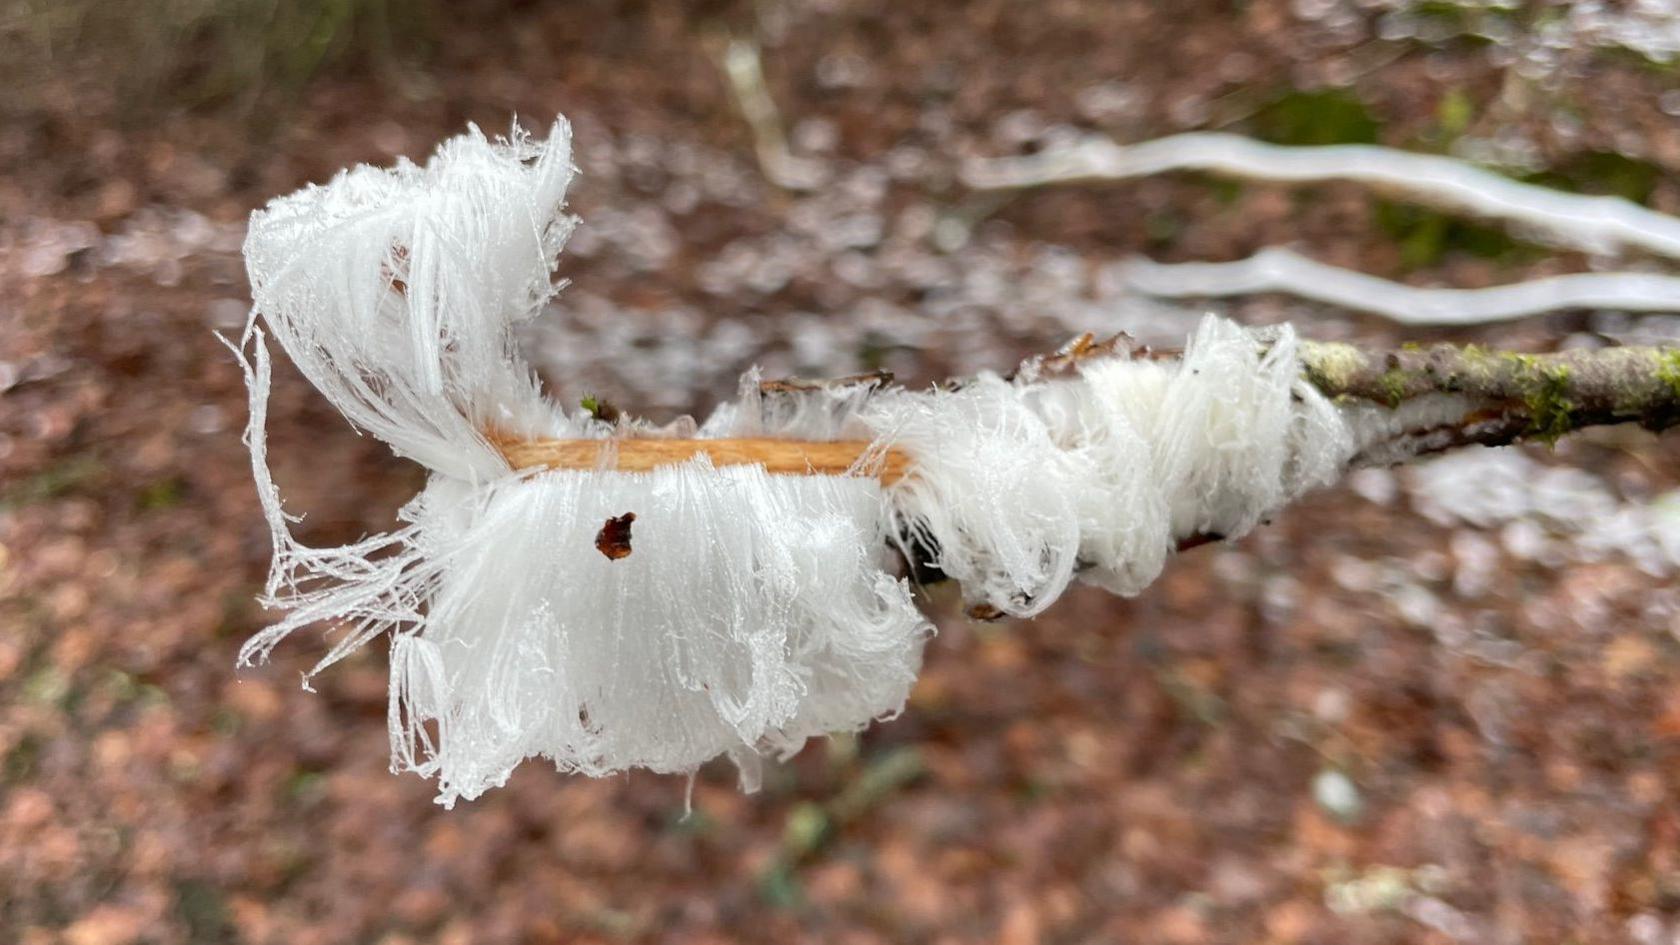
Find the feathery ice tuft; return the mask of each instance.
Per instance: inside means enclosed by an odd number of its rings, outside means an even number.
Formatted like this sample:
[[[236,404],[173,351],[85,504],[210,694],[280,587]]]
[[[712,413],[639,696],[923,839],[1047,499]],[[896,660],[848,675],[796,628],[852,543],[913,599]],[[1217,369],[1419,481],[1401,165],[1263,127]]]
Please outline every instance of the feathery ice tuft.
[[[650,473],[516,471],[495,447],[497,437],[605,437],[614,429],[582,414],[569,417],[544,397],[511,341],[512,325],[537,313],[554,292],[552,271],[573,221],[561,209],[572,168],[568,127],[562,120],[542,142],[520,133],[492,142],[475,129],[443,144],[426,166],[360,167],[276,201],[252,216],[245,252],[255,304],[241,351],[252,402],[247,441],[275,547],[265,602],[288,613],[245,645],[240,661],[261,660],[290,633],[316,623],[339,625],[344,632],[311,675],[379,635],[392,633],[390,722],[395,766],[437,777],[445,806],[503,782],[521,759],[541,755],[563,770],[599,775],[634,767],[689,773],[715,755],[735,758],[749,787],[756,781],[760,753],[790,753],[811,735],[858,729],[903,707],[929,630],[903,581],[888,575],[879,483],[861,476],[771,476],[754,467],[714,468],[703,460]],[[348,420],[431,470],[427,488],[400,512],[404,527],[342,548],[309,548],[295,539],[267,465],[264,428],[271,371],[263,326]],[[593,547],[602,521],[635,510],[634,553],[612,561]]]
[[[358,167],[253,213],[245,252],[255,304],[239,354],[250,391],[249,450],[275,553],[264,602],[287,612],[242,649],[241,663],[262,659],[291,632],[320,623],[343,632],[311,674],[383,633],[392,635],[389,723],[396,767],[437,778],[443,805],[501,784],[524,758],[546,756],[561,770],[601,775],[634,767],[688,773],[715,756],[733,758],[751,789],[763,754],[789,755],[815,734],[860,729],[903,708],[931,628],[887,564],[890,547],[959,581],[968,600],[1000,613],[1030,617],[1051,604],[1076,576],[1128,595],[1153,582],[1178,543],[1194,535],[1239,536],[1305,490],[1330,479],[1397,420],[1384,411],[1333,405],[1302,379],[1294,332],[1204,319],[1177,360],[1117,355],[1083,361],[1057,377],[984,375],[951,388],[909,392],[872,377],[843,385],[762,384],[749,373],[739,398],[698,426],[685,418],[666,428],[563,411],[545,396],[512,341],[512,326],[539,313],[555,291],[553,269],[574,222],[562,209],[573,171],[568,126],[559,120],[543,142],[519,132],[494,142],[475,129],[444,143],[424,166]],[[268,469],[264,431],[270,376],[268,332],[347,419],[429,470],[428,485],[400,512],[401,528],[340,548],[309,548],[297,540]],[[614,469],[616,453],[637,439],[685,437],[866,443],[848,474],[771,474],[763,464],[715,465],[708,452],[642,473]],[[514,468],[503,445],[540,439],[602,440],[592,468]],[[1466,411],[1455,397],[1427,406],[1443,422]],[[874,476],[889,450],[904,463],[891,481]]]
[[[485,487],[439,478],[426,489],[421,523],[429,558],[449,562],[429,592],[425,632],[399,634],[392,653],[391,726],[399,766],[438,778],[443,803],[498,785],[523,758],[544,754],[563,769],[601,776],[630,767],[685,773],[721,753],[736,759],[748,787],[756,785],[758,752],[793,753],[811,736],[856,729],[902,705],[915,678],[926,627],[905,585],[881,570],[885,537],[878,520],[879,485],[861,477],[773,476],[752,465],[715,468],[703,458],[650,473],[546,472]],[[602,520],[635,507],[635,551],[614,561],[593,548]]]

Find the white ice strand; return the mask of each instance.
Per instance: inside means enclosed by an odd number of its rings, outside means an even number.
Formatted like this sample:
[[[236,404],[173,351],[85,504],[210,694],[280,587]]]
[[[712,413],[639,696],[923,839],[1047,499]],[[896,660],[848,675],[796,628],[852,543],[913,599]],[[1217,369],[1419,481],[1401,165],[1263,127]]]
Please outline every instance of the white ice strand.
[[[1021,390],[1026,403],[1044,420],[1058,448],[1077,458],[1088,475],[1077,490],[1070,493],[1076,500],[1080,537],[1078,561],[1103,564],[1080,573],[1082,579],[1118,593],[1136,594],[1160,573],[1172,548],[1170,500],[1154,474],[1153,423],[1174,372],[1170,366],[1150,361],[1116,361],[1087,367],[1081,376],[1028,385]]]
[[[313,549],[294,539],[289,527],[298,518],[286,512],[268,466],[265,425],[272,367],[262,331],[253,328],[234,350],[244,372],[249,394],[250,414],[244,438],[249,450],[259,499],[271,534],[272,558],[262,603],[287,612],[280,620],[252,636],[240,649],[239,665],[265,660],[274,647],[293,631],[322,622],[340,623],[347,632],[311,670],[311,676],[384,631],[420,622],[421,590],[427,580],[426,554],[415,542],[418,529],[412,524],[344,546]],[[406,507],[401,515],[407,520],[412,509]]]
[[[1292,330],[1284,327],[1267,344],[1233,322],[1206,316],[1189,342],[1151,417],[1138,416],[1139,421],[1152,422],[1153,476],[1168,499],[1174,539],[1197,534],[1237,535],[1245,533],[1287,497],[1283,471],[1289,457],[1292,389],[1299,373]],[[1116,405],[1117,409],[1139,409],[1130,405]]]
[[[1394,407],[1362,401],[1356,401],[1338,406],[1338,411],[1354,438],[1354,465],[1377,466],[1404,463],[1420,454],[1448,448],[1460,442],[1462,428],[1476,406],[1469,398],[1454,394],[1432,393],[1406,400]]]
[[[720,405],[699,429],[697,436],[704,438],[733,437],[765,437],[820,441],[848,439],[870,439],[871,433],[860,417],[864,405],[883,384],[871,377],[852,384],[825,383],[788,391],[765,391],[761,371],[755,366],[740,378],[737,400]]]

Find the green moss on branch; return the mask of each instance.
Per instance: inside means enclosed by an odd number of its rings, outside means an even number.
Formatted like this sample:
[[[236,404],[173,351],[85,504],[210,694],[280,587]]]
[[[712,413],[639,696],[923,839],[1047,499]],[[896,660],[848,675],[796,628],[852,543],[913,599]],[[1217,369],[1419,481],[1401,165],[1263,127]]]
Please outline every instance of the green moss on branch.
[[[1504,442],[1529,437],[1550,441],[1584,426],[1631,422],[1655,431],[1680,424],[1680,349],[1623,347],[1540,354],[1494,352],[1474,346],[1438,345],[1377,352],[1339,343],[1304,342],[1302,351],[1304,377],[1330,397],[1361,399],[1389,407],[1432,394],[1453,394],[1468,399],[1485,434],[1471,436],[1473,442]]]

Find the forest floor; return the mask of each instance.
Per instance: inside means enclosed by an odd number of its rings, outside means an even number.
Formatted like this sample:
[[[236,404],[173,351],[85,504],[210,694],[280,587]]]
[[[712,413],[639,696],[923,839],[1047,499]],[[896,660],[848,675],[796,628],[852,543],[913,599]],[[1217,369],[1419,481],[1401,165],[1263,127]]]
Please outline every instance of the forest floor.
[[[1244,541],[1187,552],[1135,600],[1077,590],[1036,621],[969,624],[944,588],[926,592],[940,631],[905,713],[860,735],[812,744],[744,796],[724,763],[700,771],[687,817],[684,779],[643,774],[596,781],[526,763],[502,789],[448,811],[431,804],[431,784],[387,771],[385,652],[371,646],[299,689],[320,641],[295,637],[266,666],[235,672],[235,650],[266,618],[255,602],[270,554],[241,439],[246,399],[237,365],[212,332],[238,332],[249,303],[238,251],[246,214],[267,199],[357,162],[419,155],[469,121],[503,132],[515,113],[539,132],[557,111],[574,121],[582,171],[572,207],[585,221],[561,266],[571,283],[529,342],[551,385],[659,416],[706,411],[748,366],[821,376],[885,366],[911,382],[1009,365],[1084,328],[1171,337],[1191,322],[1117,296],[1102,271],[1125,255],[1226,260],[1286,241],[1324,260],[1418,283],[1481,285],[1589,264],[1339,185],[1297,189],[1219,183],[1193,175],[978,198],[951,180],[961,157],[1043,148],[1078,128],[1129,139],[1220,127],[1289,142],[1368,140],[1435,151],[1472,141],[1545,167],[1559,186],[1610,190],[1680,213],[1680,73],[1612,50],[1527,78],[1478,40],[1378,38],[1368,13],[1305,18],[1337,3],[980,2],[963,7],[839,0],[781,5],[551,4],[461,6],[427,57],[318,76],[286,103],[249,111],[145,105],[76,88],[0,125],[0,937],[26,945],[159,943],[872,942],[1670,942],[1680,935],[1680,438],[1601,429],[1549,448],[1472,452],[1411,471],[1368,471],[1308,499]],[[385,528],[422,476],[370,437],[358,437],[296,373],[282,372],[269,410],[270,457],[305,541],[331,543]],[[1267,298],[1231,309],[1248,322],[1294,319],[1304,334],[1374,343],[1442,339],[1530,349],[1676,336],[1674,320],[1571,313],[1479,330],[1411,331]],[[755,37],[794,148],[828,175],[817,191],[790,193],[766,182],[716,56],[728,33]]]

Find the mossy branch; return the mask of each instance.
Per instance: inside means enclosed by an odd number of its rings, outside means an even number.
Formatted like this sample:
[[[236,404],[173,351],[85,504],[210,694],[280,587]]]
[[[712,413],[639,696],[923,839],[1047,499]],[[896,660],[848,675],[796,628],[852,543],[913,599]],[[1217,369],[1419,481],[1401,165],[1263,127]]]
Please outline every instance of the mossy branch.
[[[1426,452],[1473,443],[1499,445],[1530,437],[1550,441],[1584,427],[1632,422],[1652,431],[1661,431],[1680,423],[1680,348],[1620,347],[1541,354],[1493,351],[1474,345],[1407,346],[1396,350],[1372,350],[1341,343],[1305,342],[1300,350],[1305,377],[1328,396],[1365,401],[1393,408],[1420,397],[1437,394],[1457,395],[1470,402],[1472,413]]]

